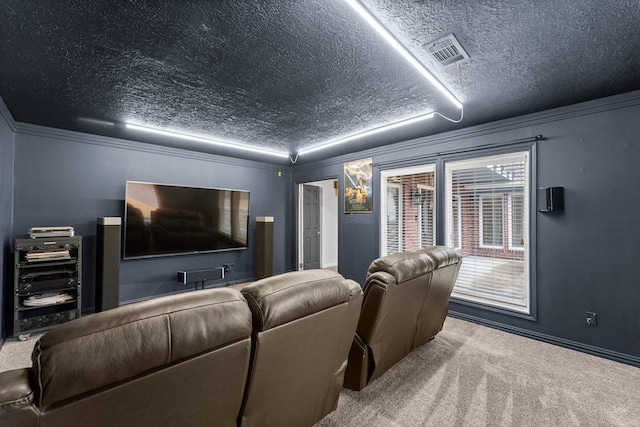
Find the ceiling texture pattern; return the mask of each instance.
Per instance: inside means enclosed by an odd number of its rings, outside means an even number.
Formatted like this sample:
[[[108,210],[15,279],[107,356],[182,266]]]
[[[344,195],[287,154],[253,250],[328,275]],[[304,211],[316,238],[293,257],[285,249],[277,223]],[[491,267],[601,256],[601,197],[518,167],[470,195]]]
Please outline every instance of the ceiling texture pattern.
[[[456,121],[462,112],[401,57],[344,0],[224,1],[3,0],[0,6],[0,95],[17,122],[276,162],[290,161],[196,141],[186,141],[125,128],[128,123],[294,155],[302,150],[422,114],[436,111]],[[411,0],[363,0],[359,1],[464,105],[464,118],[458,123],[437,116],[396,130],[347,142],[309,155],[309,159],[317,159],[511,117],[640,89],[640,4],[637,0],[445,1]],[[431,61],[427,47],[432,41],[453,32],[470,57],[445,69]]]

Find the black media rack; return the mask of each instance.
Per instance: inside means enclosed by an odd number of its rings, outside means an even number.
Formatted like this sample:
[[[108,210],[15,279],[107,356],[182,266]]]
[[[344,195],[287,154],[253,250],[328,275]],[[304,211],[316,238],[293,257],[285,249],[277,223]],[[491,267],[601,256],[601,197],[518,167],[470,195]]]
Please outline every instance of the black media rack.
[[[82,238],[80,236],[66,237],[15,239],[14,304],[13,335],[24,340],[32,333],[48,330],[54,326],[79,317],[81,312]]]

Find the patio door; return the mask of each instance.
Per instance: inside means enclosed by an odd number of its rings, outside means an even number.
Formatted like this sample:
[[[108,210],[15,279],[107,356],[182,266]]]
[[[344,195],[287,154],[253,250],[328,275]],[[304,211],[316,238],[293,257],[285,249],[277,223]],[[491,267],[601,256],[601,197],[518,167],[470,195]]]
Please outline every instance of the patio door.
[[[529,271],[530,244],[529,239],[529,193],[530,189],[529,172],[529,151],[448,162],[445,165],[446,245],[454,248],[463,258],[460,271],[452,294],[454,298],[529,314],[531,310]]]

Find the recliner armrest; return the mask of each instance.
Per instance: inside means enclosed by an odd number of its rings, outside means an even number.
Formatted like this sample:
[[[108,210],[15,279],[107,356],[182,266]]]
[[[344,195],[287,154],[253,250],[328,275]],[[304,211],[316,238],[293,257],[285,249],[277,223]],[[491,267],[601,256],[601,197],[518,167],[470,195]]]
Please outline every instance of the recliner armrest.
[[[359,283],[355,281],[350,279],[345,280],[349,288],[350,293],[351,297],[352,298],[357,295],[362,294],[362,288]]]
[[[34,391],[31,383],[30,368],[23,368],[2,372],[0,372],[0,424],[15,425],[37,425],[37,414],[32,405],[34,398]]]
[[[364,343],[360,337],[356,334],[352,343],[348,359],[348,364],[344,378],[344,387],[358,391],[362,390],[367,385],[371,371],[371,359],[368,346]]]

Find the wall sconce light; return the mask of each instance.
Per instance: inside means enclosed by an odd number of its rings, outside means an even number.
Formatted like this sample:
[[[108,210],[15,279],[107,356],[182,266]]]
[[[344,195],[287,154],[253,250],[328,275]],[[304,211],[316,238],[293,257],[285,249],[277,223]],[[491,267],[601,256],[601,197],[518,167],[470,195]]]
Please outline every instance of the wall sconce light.
[[[420,189],[416,188],[415,188],[411,190],[411,192],[412,202],[414,206],[418,206],[421,205],[423,199],[423,195]]]

